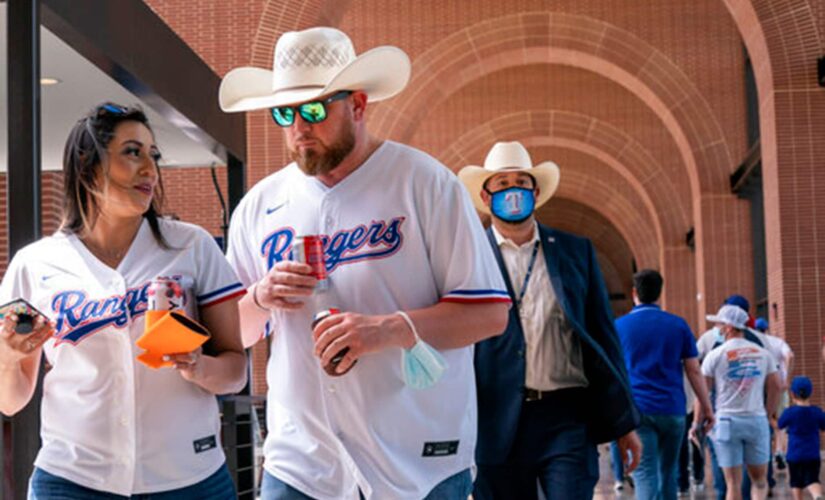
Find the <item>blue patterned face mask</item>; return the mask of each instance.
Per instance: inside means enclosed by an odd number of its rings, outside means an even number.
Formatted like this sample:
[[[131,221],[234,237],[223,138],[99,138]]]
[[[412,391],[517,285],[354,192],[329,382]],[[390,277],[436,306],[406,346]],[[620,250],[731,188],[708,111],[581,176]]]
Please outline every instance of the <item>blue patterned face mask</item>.
[[[524,221],[531,216],[535,207],[535,198],[533,190],[519,187],[512,187],[491,194],[491,212],[498,218],[507,222],[515,223],[519,223]]]
[[[408,350],[404,349],[402,357],[402,377],[406,385],[411,388],[419,390],[428,388],[436,384],[441,377],[448,366],[445,360],[441,354],[423,341],[419,339],[413,347]]]

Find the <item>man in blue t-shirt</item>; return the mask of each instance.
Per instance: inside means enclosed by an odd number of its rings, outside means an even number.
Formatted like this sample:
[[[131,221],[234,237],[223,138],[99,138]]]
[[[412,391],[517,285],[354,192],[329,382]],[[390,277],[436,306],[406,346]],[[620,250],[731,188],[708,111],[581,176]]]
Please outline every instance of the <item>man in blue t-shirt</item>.
[[[646,269],[634,274],[633,300],[636,305],[631,312],[616,321],[616,326],[622,345],[634,399],[642,415],[641,426],[636,430],[643,444],[641,461],[634,475],[636,499],[675,499],[677,495],[676,466],[682,438],[685,430],[686,401],[682,377],[686,375],[700,403],[700,409],[694,421],[703,424],[708,431],[713,425],[713,414],[707,388],[700,372],[696,342],[690,328],[682,318],[664,311],[656,304],[662,291],[663,278],[657,271]]]
[[[811,404],[810,399],[813,387],[809,377],[798,376],[793,379],[791,386],[794,405],[784,411],[778,421],[778,428],[788,430],[788,438],[787,458],[790,474],[790,483],[795,498],[803,498],[803,492],[807,489],[814,499],[821,499],[823,494],[819,479],[821,462],[820,453],[820,432],[825,430],[825,413],[817,406]]]

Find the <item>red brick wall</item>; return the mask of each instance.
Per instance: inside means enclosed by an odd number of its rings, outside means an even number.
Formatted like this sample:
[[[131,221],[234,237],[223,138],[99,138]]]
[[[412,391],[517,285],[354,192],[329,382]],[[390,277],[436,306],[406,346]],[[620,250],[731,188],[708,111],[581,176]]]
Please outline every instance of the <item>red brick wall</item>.
[[[825,316],[825,240],[820,235],[825,234],[825,199],[821,194],[825,184],[821,174],[825,145],[825,93],[816,80],[816,60],[825,53],[825,8],[821,1],[811,0],[783,3],[761,1],[725,0],[726,5],[737,24],[753,61],[759,95],[767,244],[768,286],[771,326],[786,337],[796,354],[795,374],[807,374],[821,388],[825,383],[825,365],[821,357],[823,327]],[[825,390],[814,391],[814,400],[819,404],[825,403]]]
[[[182,220],[202,226],[213,235],[222,236],[221,221],[221,208],[216,190],[212,178],[210,169],[206,167],[186,168],[166,168],[162,170],[162,177],[164,188],[164,213],[174,215]],[[228,204],[226,188],[226,169],[222,166],[215,169],[224,201]]]
[[[43,173],[41,181],[41,228],[44,235],[52,234],[59,227],[61,219],[63,194],[62,172],[49,171]],[[7,177],[5,173],[0,173],[0,276],[4,275],[9,261],[8,232]]]

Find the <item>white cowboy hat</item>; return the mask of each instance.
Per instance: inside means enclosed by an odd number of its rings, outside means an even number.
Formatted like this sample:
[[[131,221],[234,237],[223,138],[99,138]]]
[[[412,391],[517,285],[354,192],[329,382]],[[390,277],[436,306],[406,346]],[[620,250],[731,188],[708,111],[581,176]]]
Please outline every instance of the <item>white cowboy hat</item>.
[[[341,90],[359,90],[366,93],[369,101],[374,102],[389,98],[403,90],[409,80],[411,69],[409,57],[399,47],[383,46],[372,49],[356,57],[352,43],[348,36],[337,29],[326,27],[317,27],[301,31],[284,33],[278,40],[274,52],[272,70],[253,67],[242,67],[231,70],[222,80],[219,91],[219,101],[221,109],[226,112],[239,112],[301,103]]]
[[[549,200],[558,188],[560,177],[559,167],[549,160],[533,167],[532,161],[526,148],[520,142],[498,142],[492,148],[485,159],[484,167],[476,166],[466,166],[459,171],[458,176],[469,192],[476,208],[483,213],[490,214],[490,210],[481,197],[481,192],[486,181],[491,177],[497,174],[507,172],[524,172],[534,177],[540,190],[534,206],[538,208]]]

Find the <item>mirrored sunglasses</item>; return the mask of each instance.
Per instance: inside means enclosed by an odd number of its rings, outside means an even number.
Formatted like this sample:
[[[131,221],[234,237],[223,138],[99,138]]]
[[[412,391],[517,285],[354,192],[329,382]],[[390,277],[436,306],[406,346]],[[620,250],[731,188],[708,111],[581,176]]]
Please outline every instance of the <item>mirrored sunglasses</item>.
[[[305,122],[312,124],[316,124],[324,121],[327,117],[327,105],[335,101],[341,100],[352,94],[352,91],[343,90],[336,93],[324,100],[308,102],[297,106],[283,106],[271,108],[271,115],[276,124],[282,127],[290,127],[295,121],[296,113],[300,115]]]

